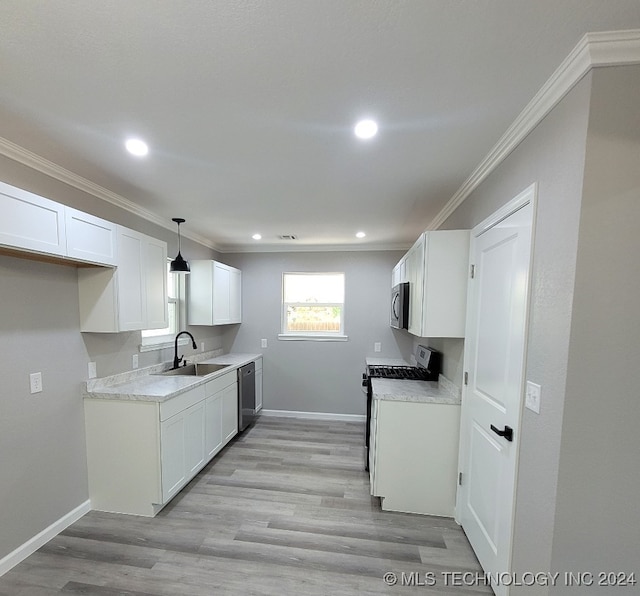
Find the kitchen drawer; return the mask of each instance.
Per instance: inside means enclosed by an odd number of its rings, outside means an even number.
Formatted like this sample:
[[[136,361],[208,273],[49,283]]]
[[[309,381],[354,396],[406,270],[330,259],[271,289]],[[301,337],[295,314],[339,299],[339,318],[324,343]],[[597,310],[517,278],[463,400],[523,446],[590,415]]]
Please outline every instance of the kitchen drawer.
[[[205,384],[205,393],[206,397],[212,396],[214,394],[237,382],[237,369],[232,370],[215,378]]]
[[[201,385],[193,389],[168,400],[160,404],[160,421],[164,421],[173,416],[183,411],[197,403],[205,399],[205,385]]]

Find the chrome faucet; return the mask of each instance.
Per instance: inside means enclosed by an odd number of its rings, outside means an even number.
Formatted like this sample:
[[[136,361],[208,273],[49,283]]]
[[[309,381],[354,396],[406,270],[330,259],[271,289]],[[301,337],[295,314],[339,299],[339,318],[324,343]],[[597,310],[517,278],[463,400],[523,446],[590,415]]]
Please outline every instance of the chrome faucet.
[[[191,333],[187,331],[181,331],[176,335],[174,345],[174,350],[173,369],[178,368],[180,364],[184,357],[184,355],[178,357],[178,340],[180,336],[184,334],[188,335],[191,339],[194,350],[197,350],[197,345],[195,339]],[[184,364],[186,367],[186,360]]]

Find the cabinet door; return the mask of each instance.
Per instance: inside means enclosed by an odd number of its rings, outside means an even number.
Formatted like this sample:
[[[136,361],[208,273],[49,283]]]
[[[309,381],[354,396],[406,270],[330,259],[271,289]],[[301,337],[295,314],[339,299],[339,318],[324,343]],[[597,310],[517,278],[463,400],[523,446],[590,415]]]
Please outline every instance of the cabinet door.
[[[165,503],[177,493],[186,481],[185,467],[185,421],[184,412],[181,412],[161,423],[160,437],[161,453],[161,468],[162,502]]]
[[[187,478],[193,477],[205,464],[205,402],[204,400],[187,409],[184,413],[184,433],[185,455],[185,471]]]
[[[225,444],[238,433],[238,394],[237,383],[226,387],[222,392],[222,428],[223,444]]]
[[[422,314],[424,279],[424,260],[425,250],[424,235],[416,242],[406,255],[406,276],[409,283],[410,296],[409,299],[409,320],[408,329],[409,333],[420,336],[422,327]]]
[[[129,229],[119,227],[118,240],[118,266],[117,270],[118,286],[118,315],[120,331],[139,330],[145,328],[146,320],[146,306],[145,261],[146,244],[144,235]]]
[[[263,373],[262,369],[258,370],[256,367],[255,379],[256,389],[256,405],[255,409],[256,413],[262,409],[263,405]]]
[[[167,246],[165,242],[149,237],[145,237],[145,260],[144,264],[145,274],[146,323],[144,329],[162,329],[168,326],[167,281]]]
[[[241,271],[235,268],[230,268],[230,285],[229,300],[230,304],[229,308],[230,312],[230,323],[241,323],[241,282],[242,278]]]
[[[376,471],[378,440],[377,442],[378,416],[379,404],[378,400],[373,400],[371,406],[370,428],[369,449],[369,467],[370,489],[371,495],[378,496],[376,481]]]
[[[117,249],[117,226],[113,223],[65,206],[66,246],[67,256],[87,262],[99,264],[116,265]]]
[[[0,182],[0,211],[3,215],[0,219],[0,244],[25,250],[54,255],[66,255],[66,244],[64,214],[64,206],[24,190]]]
[[[222,429],[222,391],[208,397],[205,403],[205,450],[207,460],[210,460],[221,449],[223,444]]]
[[[213,281],[213,325],[223,324],[227,324],[231,322],[231,307],[230,302],[231,280],[231,268],[221,263],[214,262]]]

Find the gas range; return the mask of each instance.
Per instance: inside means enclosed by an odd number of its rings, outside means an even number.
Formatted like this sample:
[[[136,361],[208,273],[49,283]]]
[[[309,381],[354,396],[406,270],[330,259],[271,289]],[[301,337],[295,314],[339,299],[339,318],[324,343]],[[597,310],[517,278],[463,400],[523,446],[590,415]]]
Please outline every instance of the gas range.
[[[409,366],[391,366],[369,365],[365,374],[366,377],[373,378],[398,379],[413,380],[433,380],[433,374],[428,370],[424,368]]]

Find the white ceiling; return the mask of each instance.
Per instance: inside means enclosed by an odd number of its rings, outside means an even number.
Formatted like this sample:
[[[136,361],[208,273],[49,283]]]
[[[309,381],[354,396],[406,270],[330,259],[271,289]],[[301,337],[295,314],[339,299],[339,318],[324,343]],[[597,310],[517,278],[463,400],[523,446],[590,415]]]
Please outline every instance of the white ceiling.
[[[424,230],[586,32],[640,28],[640,0],[64,0],[1,0],[0,7],[0,133],[2,137],[126,199],[172,226],[171,217],[185,217],[183,232],[222,250],[299,249],[348,247],[364,249],[406,247]],[[363,116],[377,118],[381,130],[374,140],[362,143],[351,134],[355,121]],[[151,153],[144,159],[131,158],[122,147],[130,134],[147,139]],[[297,234],[298,241],[278,241],[280,234]],[[359,229],[368,233],[362,241],[354,237]],[[264,237],[259,243],[250,238],[257,231]]]

